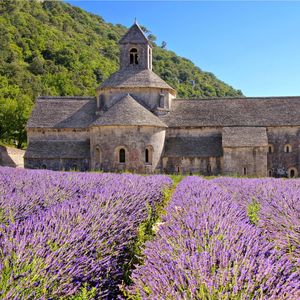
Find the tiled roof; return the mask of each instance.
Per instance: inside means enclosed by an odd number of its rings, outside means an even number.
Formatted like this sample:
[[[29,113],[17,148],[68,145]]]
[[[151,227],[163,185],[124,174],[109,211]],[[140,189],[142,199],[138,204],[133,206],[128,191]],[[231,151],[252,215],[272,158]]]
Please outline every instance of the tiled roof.
[[[165,147],[165,151],[164,156],[169,157],[218,157],[222,156],[222,139],[221,135],[217,136],[218,135],[214,136],[189,137],[170,137],[166,138]]]
[[[58,141],[54,140],[52,141],[30,141],[24,156],[26,158],[49,158],[47,159],[56,158],[83,158],[85,159],[90,157],[90,148],[89,141]]]
[[[189,127],[212,126],[226,127],[231,126],[277,126],[300,125],[300,97],[269,97],[267,98],[220,98],[210,99],[188,100],[177,99],[173,100],[172,107],[170,113],[160,118],[170,127]]]
[[[151,70],[147,69],[127,68],[129,69],[122,69],[113,74],[105,81],[104,81],[100,87],[100,89],[115,87],[122,88],[146,87],[150,87],[168,89],[174,92],[176,91]]]
[[[121,44],[133,43],[134,44],[145,44],[149,43],[147,38],[140,27],[137,23],[136,23],[131,26],[131,27],[127,32],[121,39],[119,42]]]
[[[95,120],[96,102],[96,98],[92,97],[41,97],[36,100],[36,102],[30,118],[27,125],[27,128],[86,128]]]
[[[247,147],[264,146],[268,146],[268,141],[267,137],[266,128],[262,127],[224,127],[222,134],[222,143],[223,147]]]
[[[97,126],[120,125],[120,126],[124,125],[139,125],[161,127],[167,127],[160,119],[144,107],[141,105],[128,94],[122,98],[105,112],[103,114],[99,115],[97,119],[92,125]]]

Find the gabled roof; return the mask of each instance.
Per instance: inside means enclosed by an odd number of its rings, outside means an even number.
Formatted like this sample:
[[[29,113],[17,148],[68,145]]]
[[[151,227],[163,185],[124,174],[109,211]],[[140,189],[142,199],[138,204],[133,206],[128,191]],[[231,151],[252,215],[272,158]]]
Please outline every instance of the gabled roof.
[[[95,120],[96,102],[96,98],[92,97],[41,97],[36,100],[36,102],[30,118],[27,124],[27,128],[86,128]]]
[[[262,127],[224,127],[222,135],[222,143],[223,147],[249,147],[268,146],[268,140],[267,135],[266,128]]]
[[[133,24],[127,32],[121,39],[119,42],[121,44],[133,43],[134,44],[148,44],[151,46],[147,38],[144,33],[140,27],[136,22],[135,24]]]
[[[104,126],[115,125],[120,126],[139,125],[161,127],[167,127],[160,119],[141,105],[128,94],[122,98],[111,107],[105,112],[97,118],[97,120],[90,126]]]
[[[170,113],[159,118],[170,127],[194,127],[209,126],[216,127],[243,126],[257,127],[274,126],[300,126],[300,97],[263,97],[261,98],[223,98],[186,100],[180,99],[174,99],[171,108]]]
[[[116,87],[121,88],[147,87],[162,88],[172,90],[175,94],[175,90],[171,87],[168,84],[152,71],[148,69],[139,69],[130,68],[126,69],[122,69],[113,74],[105,81],[101,84],[100,89]]]
[[[222,138],[220,134],[215,136],[188,137],[172,137],[166,138],[165,147],[165,151],[164,156],[167,157],[222,157]]]
[[[46,158],[50,159],[59,158],[83,158],[85,159],[90,157],[90,146],[88,141],[59,141],[55,140],[49,141],[44,141],[40,140],[38,141],[30,141],[25,153],[25,158],[33,158],[31,159],[40,158]]]

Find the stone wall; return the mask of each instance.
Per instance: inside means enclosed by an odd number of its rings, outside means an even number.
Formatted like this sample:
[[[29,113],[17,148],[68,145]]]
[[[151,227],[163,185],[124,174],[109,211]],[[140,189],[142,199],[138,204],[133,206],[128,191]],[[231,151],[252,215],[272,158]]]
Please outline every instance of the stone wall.
[[[46,169],[58,171],[68,171],[72,170],[82,171],[86,171],[90,170],[89,159],[46,159],[48,158],[40,159],[26,158],[25,161],[25,168],[34,169]]]
[[[170,93],[167,89],[151,88],[127,88],[129,89],[121,88],[114,88],[112,89],[98,90],[97,100],[98,104],[103,111],[103,107],[109,107],[125,96],[129,93],[132,97],[151,110],[155,110],[158,107],[162,107],[162,95],[164,95],[164,105],[163,103],[164,108],[169,109],[171,105],[172,100],[175,96]]]
[[[166,137],[199,137],[217,135],[221,135],[222,133],[222,127],[198,127],[196,128],[168,128],[167,130]]]
[[[23,159],[25,151],[24,150],[16,149],[16,148],[0,146],[0,166],[17,167],[24,167],[24,159]]]
[[[217,175],[221,174],[222,158],[218,157],[187,157],[181,156],[183,157],[163,157],[163,171],[166,173],[175,174],[194,175],[192,174],[199,175],[209,176],[212,175]]]
[[[91,169],[100,169],[106,171],[124,171],[126,170],[139,173],[151,173],[155,171],[156,168],[161,169],[160,162],[162,151],[164,146],[165,134],[165,129],[157,127],[143,126],[101,126],[91,128],[91,155],[92,159],[91,164]],[[146,147],[151,147],[152,163],[145,163],[145,151]],[[126,163],[119,163],[119,151],[121,148],[125,149],[126,155]]]
[[[234,148],[224,147],[223,150],[223,174],[225,175],[258,176],[263,177],[267,176],[267,149],[266,145],[261,147],[238,147]]]
[[[139,44],[134,44],[130,43],[132,44],[121,45],[120,58],[120,68],[122,69],[126,68],[127,69],[131,67],[138,67],[152,70],[152,50],[150,46],[149,45]],[[130,63],[130,50],[133,48],[137,49],[138,53],[138,66],[132,66]]]
[[[270,127],[267,131],[269,146],[267,157],[268,157],[268,175],[278,177],[285,176],[290,176],[290,172],[293,168],[296,171],[294,176],[299,176],[300,172],[300,127],[291,127],[288,126],[284,127]],[[289,152],[285,152],[285,146],[289,146]]]
[[[38,140],[57,140],[76,141],[76,140],[80,141],[84,141],[89,139],[89,130],[87,129],[71,129],[67,128],[57,129],[46,129],[48,128],[42,129],[39,128],[35,129],[30,128],[28,129],[27,130],[27,136],[28,142]]]

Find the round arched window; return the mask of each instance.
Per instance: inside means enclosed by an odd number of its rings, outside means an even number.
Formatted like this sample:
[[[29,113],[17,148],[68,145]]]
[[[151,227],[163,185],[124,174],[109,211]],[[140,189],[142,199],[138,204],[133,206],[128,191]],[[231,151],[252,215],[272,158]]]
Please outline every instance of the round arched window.
[[[126,153],[124,148],[121,148],[119,151],[119,163],[125,163],[126,159]]]
[[[274,152],[274,148],[273,145],[269,144],[268,147],[268,153],[271,154]]]
[[[298,176],[298,172],[296,168],[294,167],[292,167],[288,169],[288,177],[290,178],[294,178]]]
[[[145,163],[148,164],[152,164],[153,150],[152,146],[147,146],[145,150]]]
[[[292,148],[291,145],[287,144],[284,146],[284,151],[285,153],[289,153],[292,152]]]
[[[137,65],[138,63],[138,50],[136,48],[132,48],[130,51],[130,64],[133,65]]]

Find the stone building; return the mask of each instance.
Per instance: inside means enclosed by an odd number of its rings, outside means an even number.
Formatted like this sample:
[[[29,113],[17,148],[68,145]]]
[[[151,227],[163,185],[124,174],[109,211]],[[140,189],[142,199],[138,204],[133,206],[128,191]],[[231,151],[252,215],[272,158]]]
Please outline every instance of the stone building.
[[[143,173],[163,172],[174,173],[213,175],[283,176],[296,177],[300,170],[300,97],[245,98],[177,99],[175,90],[152,71],[152,47],[138,25],[134,24],[120,41],[120,69],[104,82],[96,91],[96,97],[39,97],[27,125],[28,145],[24,160],[26,168],[44,168],[56,170],[78,170],[129,171]]]

